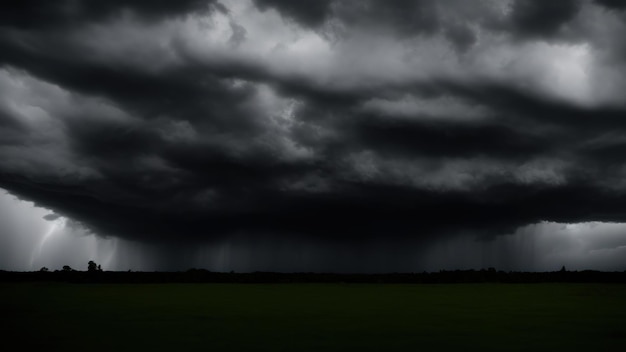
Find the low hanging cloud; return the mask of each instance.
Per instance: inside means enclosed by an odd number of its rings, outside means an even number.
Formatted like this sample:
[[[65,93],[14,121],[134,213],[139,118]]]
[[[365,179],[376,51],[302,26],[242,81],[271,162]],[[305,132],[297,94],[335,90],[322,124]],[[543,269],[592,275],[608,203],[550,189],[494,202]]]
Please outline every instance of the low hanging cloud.
[[[0,15],[0,187],[82,224],[97,234],[143,241],[206,241],[237,235],[306,236],[323,240],[359,241],[364,238],[435,238],[463,232],[488,239],[536,222],[626,221],[622,210],[626,203],[626,167],[623,161],[626,102],[621,93],[626,87],[626,48],[622,37],[626,24],[623,7],[611,1],[452,1],[198,1],[164,2],[108,1],[106,5],[83,1],[30,1],[17,2]]]

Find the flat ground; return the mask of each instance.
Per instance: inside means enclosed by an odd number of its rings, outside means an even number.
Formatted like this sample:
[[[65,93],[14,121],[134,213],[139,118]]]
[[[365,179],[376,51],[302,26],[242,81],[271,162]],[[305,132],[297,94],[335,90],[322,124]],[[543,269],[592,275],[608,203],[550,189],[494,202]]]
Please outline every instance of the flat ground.
[[[34,283],[30,284],[0,284],[0,336],[3,347],[12,342],[21,350],[102,351],[138,350],[145,351],[169,350],[244,351],[409,351],[473,350],[566,351],[626,351],[626,285],[590,284],[465,284],[441,285],[297,284],[181,284],[138,285],[56,284]]]

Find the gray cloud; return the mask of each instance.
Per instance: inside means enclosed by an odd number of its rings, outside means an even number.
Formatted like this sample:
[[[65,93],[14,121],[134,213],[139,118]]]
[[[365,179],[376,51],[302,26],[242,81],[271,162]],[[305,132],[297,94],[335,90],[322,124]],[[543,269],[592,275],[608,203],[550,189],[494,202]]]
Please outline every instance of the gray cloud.
[[[624,64],[611,49],[620,38],[601,35],[624,25],[621,18],[591,2],[561,1],[548,5],[518,0],[509,7],[487,0],[470,7],[464,1],[324,2],[185,2],[147,7],[132,1],[70,7],[70,2],[46,3],[47,18],[35,1],[18,6],[0,28],[0,187],[86,225],[94,233],[147,242],[224,240],[239,234],[354,242],[364,239],[395,238],[426,240],[462,233],[487,238],[514,232],[518,227],[544,220],[562,222],[625,221],[621,208],[626,204],[621,131],[626,106],[617,88],[624,86]],[[603,25],[587,27],[592,16],[608,19]]]
[[[48,221],[53,221],[59,219],[61,216],[57,214],[51,213],[53,214],[47,214],[43,216],[43,220],[44,219]]]

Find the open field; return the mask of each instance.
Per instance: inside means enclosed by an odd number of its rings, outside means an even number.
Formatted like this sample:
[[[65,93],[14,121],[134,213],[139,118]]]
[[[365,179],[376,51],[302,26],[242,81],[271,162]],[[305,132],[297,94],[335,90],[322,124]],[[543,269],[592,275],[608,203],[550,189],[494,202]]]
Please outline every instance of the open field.
[[[25,283],[21,284],[0,284],[1,335],[4,347],[10,342],[29,350],[94,351],[130,350],[155,351],[159,350],[254,351],[367,351],[444,350],[593,351],[626,350],[626,285],[610,284],[464,284],[440,285],[313,284],[146,284],[142,285],[98,284]]]

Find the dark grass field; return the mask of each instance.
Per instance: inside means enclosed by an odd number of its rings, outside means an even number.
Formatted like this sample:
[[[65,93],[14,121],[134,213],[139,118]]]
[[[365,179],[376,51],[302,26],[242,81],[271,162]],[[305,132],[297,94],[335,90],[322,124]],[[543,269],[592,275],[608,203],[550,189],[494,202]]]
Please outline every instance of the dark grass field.
[[[340,284],[163,284],[123,285],[125,284],[0,284],[1,346],[17,346],[3,351],[31,350],[38,351],[187,351],[191,350],[218,351],[460,351],[626,351],[626,285],[610,284],[462,284],[440,285]]]

